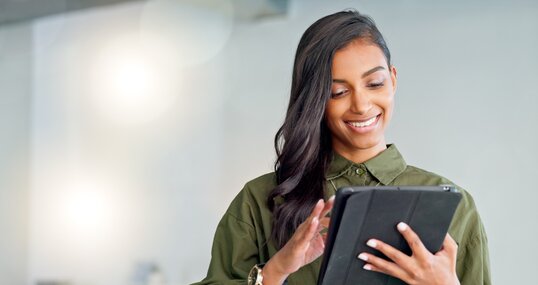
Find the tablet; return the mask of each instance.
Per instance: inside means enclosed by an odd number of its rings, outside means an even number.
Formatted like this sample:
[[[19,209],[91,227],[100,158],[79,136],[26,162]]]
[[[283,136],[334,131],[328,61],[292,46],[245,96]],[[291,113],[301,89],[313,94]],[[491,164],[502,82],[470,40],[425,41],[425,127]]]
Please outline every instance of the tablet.
[[[405,284],[403,281],[384,274],[363,269],[365,262],[357,258],[358,254],[365,252],[387,259],[382,253],[367,246],[366,242],[371,238],[376,238],[392,246],[409,255],[411,251],[403,236],[397,231],[396,226],[399,222],[405,222],[416,232],[428,250],[433,253],[440,250],[455,211],[461,199],[461,194],[452,186],[413,186],[343,187],[337,191],[328,232],[325,250],[318,280],[318,285],[349,285],[366,284],[370,285]]]

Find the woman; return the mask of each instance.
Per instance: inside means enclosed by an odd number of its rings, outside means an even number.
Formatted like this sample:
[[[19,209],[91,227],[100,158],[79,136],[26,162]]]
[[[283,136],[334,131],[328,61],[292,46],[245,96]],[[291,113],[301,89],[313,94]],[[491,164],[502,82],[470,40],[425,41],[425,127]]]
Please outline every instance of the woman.
[[[254,277],[248,284],[257,284],[254,279],[263,280],[264,285],[281,284],[287,280],[288,284],[316,284],[324,245],[324,236],[319,232],[328,226],[329,219],[325,215],[331,210],[336,189],[348,185],[429,185],[454,184],[441,176],[407,165],[395,146],[386,144],[384,133],[392,114],[397,80],[395,67],[390,64],[390,53],[382,36],[370,18],[353,11],[344,11],[324,17],[309,27],[300,40],[295,59],[290,101],[285,121],[274,139],[277,156],[274,173],[264,175],[249,182],[233,201],[218,226],[214,240],[211,263],[206,278],[198,284],[245,284],[249,273]],[[413,255],[409,257],[381,241],[372,239],[366,243],[390,257],[392,263],[363,252],[357,257],[366,261],[365,270],[373,270],[393,276],[411,284],[490,284],[487,238],[472,198],[465,190],[459,188],[463,196],[441,250],[435,254],[428,252],[410,227],[400,222],[397,228],[412,247]]]

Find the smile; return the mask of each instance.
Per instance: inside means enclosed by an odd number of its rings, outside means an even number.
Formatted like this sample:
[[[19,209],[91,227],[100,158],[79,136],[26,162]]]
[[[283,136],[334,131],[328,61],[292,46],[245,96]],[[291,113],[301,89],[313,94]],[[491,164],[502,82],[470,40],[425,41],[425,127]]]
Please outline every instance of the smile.
[[[347,121],[346,124],[356,128],[364,128],[373,125],[377,120],[379,116],[380,115],[377,115],[365,121]]]

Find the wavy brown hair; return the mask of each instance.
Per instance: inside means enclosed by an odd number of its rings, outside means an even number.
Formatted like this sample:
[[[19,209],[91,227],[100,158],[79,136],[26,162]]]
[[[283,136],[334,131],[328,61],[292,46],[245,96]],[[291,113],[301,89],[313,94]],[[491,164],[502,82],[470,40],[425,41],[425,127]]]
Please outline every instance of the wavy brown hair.
[[[366,40],[381,48],[390,67],[390,53],[382,36],[371,18],[353,10],[347,10],[323,17],[310,26],[301,37],[296,53],[293,70],[290,99],[284,123],[279,129],[275,137],[275,148],[277,156],[275,167],[277,186],[271,191],[267,201],[269,207],[273,214],[273,226],[271,237],[279,249],[289,240],[299,225],[308,217],[317,201],[324,197],[326,172],[332,158],[331,134],[325,122],[325,105],[330,98],[332,81],[331,68],[335,52],[357,39]]]

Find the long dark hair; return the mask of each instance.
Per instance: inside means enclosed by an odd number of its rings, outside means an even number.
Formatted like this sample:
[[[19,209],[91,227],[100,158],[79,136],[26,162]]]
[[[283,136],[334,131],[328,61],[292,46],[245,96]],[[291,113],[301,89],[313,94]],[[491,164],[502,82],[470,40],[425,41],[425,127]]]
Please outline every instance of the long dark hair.
[[[273,214],[273,222],[272,239],[278,248],[284,246],[296,229],[309,215],[317,201],[324,197],[325,185],[325,175],[332,156],[331,134],[325,122],[325,106],[330,97],[332,81],[331,68],[335,52],[357,39],[364,39],[378,46],[383,52],[390,67],[390,53],[382,36],[372,19],[353,10],[347,10],[323,17],[310,26],[302,36],[297,49],[294,63],[290,99],[285,120],[275,136],[275,148],[277,155],[275,166],[277,185],[270,193],[267,202]]]

